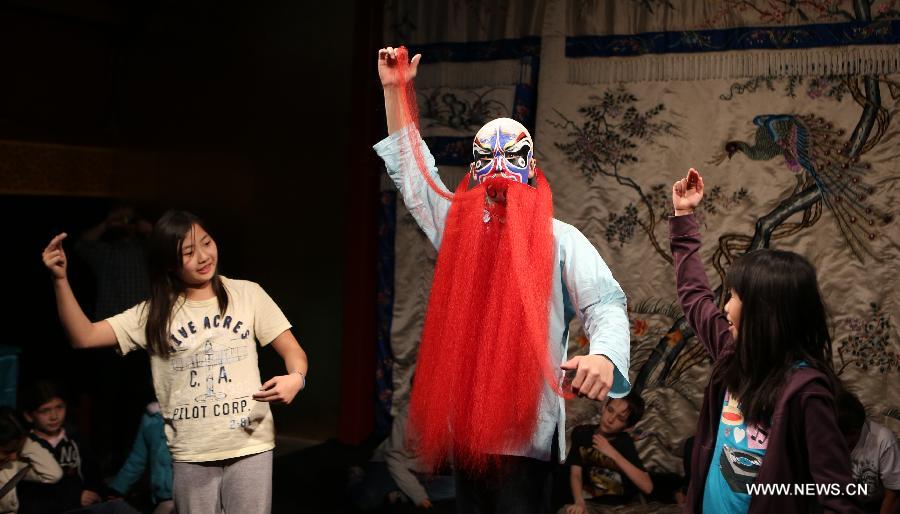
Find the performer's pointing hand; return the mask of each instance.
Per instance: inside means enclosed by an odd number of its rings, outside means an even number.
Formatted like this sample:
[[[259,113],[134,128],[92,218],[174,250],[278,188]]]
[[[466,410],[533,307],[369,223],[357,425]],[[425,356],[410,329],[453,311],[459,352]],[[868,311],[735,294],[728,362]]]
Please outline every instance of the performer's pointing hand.
[[[575,356],[560,367],[565,370],[576,370],[576,375],[572,382],[573,392],[593,400],[600,400],[605,399],[612,386],[613,380],[614,365],[605,355],[587,355],[583,356]]]

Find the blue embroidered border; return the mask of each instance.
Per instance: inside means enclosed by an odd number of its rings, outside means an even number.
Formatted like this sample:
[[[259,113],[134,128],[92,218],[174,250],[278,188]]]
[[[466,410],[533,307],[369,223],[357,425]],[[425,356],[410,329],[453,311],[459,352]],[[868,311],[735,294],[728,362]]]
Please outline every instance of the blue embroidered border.
[[[631,35],[589,36],[571,36],[566,38],[565,54],[568,58],[631,56],[650,54],[696,53],[739,50],[821,48],[826,47],[854,45],[883,45],[900,43],[900,20],[886,19],[869,23],[863,22],[853,22],[829,24],[816,24],[782,27],[747,27],[727,29],[668,32],[653,32]]]
[[[380,208],[378,212],[378,235],[377,274],[377,317],[375,391],[375,434],[386,435],[390,433],[392,423],[391,410],[392,388],[392,372],[393,358],[390,339],[393,311],[395,256],[394,247],[396,227],[396,192],[392,191],[381,192]]]

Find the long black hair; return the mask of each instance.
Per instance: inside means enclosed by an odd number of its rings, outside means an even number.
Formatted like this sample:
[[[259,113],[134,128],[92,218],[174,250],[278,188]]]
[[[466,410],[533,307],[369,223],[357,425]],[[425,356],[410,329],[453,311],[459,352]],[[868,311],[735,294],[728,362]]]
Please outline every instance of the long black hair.
[[[148,243],[148,264],[151,288],[145,331],[149,353],[166,357],[170,353],[169,330],[174,306],[185,290],[185,285],[178,276],[179,271],[183,268],[182,251],[185,239],[192,238],[194,224],[199,226],[208,233],[208,229],[198,217],[186,211],[171,210],[164,213],[156,223]],[[217,298],[220,313],[224,315],[228,305],[228,297],[217,267],[210,282]]]
[[[843,384],[836,396],[836,402],[838,413],[838,425],[844,435],[855,433],[858,435],[862,429],[866,419],[866,411],[864,406],[857,396],[850,391]]]
[[[726,291],[734,291],[742,303],[737,337],[733,353],[717,364],[716,376],[720,376],[731,393],[738,399],[747,422],[768,425],[788,374],[801,362],[824,373],[828,378],[833,391],[837,382],[832,365],[832,342],[827,323],[826,309],[818,286],[815,269],[804,257],[792,252],[763,249],[750,252],[735,260],[726,277]]]
[[[11,407],[5,406],[0,406],[0,446],[5,446],[15,441],[24,440],[28,433],[27,425],[21,414]]]

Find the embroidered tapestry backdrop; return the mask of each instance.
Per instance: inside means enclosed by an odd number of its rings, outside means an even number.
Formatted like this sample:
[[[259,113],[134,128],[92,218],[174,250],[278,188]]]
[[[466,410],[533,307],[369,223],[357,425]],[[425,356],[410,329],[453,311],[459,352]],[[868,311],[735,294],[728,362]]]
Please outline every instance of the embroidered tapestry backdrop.
[[[670,186],[692,166],[702,171],[708,192],[699,213],[703,221],[703,256],[713,288],[719,287],[730,260],[750,249],[766,246],[799,252],[814,262],[832,319],[836,370],[867,407],[871,416],[900,434],[900,344],[895,323],[900,309],[900,221],[896,220],[900,195],[900,48],[900,1],[654,0],[551,0],[531,3],[524,10],[518,1],[388,2],[385,40],[423,52],[423,81],[417,83],[424,134],[436,155],[444,182],[455,186],[468,162],[472,135],[483,122],[500,115],[532,119],[537,157],[554,191],[555,217],[578,227],[596,246],[628,296],[632,333],[631,381],[647,402],[647,413],[633,433],[648,469],[681,473],[681,442],[693,433],[710,362],[684,323],[676,300],[665,218],[671,213]],[[402,205],[398,209],[392,334],[394,404],[405,402],[428,293],[435,253]],[[600,404],[577,399],[569,404],[567,427],[595,421]],[[491,75],[491,48],[510,48],[519,69]],[[451,46],[460,57],[453,63],[457,81],[433,82]],[[586,352],[586,340],[579,326],[572,327],[569,354]],[[425,9],[466,17],[444,26]]]

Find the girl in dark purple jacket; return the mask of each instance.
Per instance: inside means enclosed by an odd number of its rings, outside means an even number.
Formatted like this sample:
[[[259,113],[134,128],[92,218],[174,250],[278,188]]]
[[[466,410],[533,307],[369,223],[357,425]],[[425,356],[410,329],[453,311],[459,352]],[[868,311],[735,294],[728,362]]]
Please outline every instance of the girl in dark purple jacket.
[[[837,424],[834,398],[837,381],[832,368],[831,340],[814,268],[806,259],[792,252],[763,249],[750,252],[735,260],[726,276],[725,291],[729,298],[722,313],[708,282],[699,254],[700,244],[699,225],[692,213],[703,197],[703,180],[693,168],[686,178],[673,184],[674,217],[670,218],[670,243],[674,258],[678,298],[687,320],[713,360],[713,367],[700,412],[685,512],[715,514],[836,512],[841,514],[859,512],[853,495],[849,451]]]

